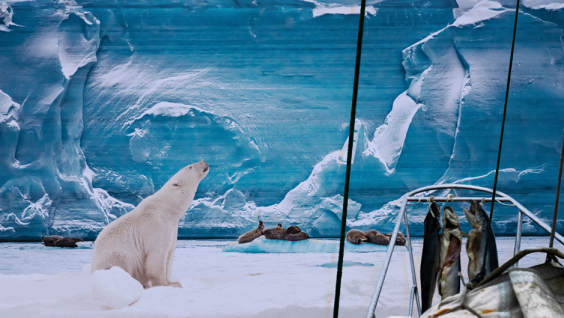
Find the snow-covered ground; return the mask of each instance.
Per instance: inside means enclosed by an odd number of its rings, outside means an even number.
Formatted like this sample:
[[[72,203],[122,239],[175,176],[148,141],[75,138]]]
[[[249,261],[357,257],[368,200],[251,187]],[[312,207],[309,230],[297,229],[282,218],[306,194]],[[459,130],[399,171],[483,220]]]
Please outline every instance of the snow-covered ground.
[[[179,241],[175,256],[172,276],[182,282],[183,288],[159,287],[144,290],[141,299],[132,305],[116,310],[107,309],[92,291],[93,275],[82,273],[82,268],[91,262],[92,249],[76,249],[46,248],[37,243],[0,243],[0,317],[332,317],[335,288],[337,253],[243,253],[222,251],[233,241],[221,240],[190,240]],[[385,255],[385,249],[373,252],[346,252],[345,257],[340,310],[341,317],[364,317]],[[409,295],[409,258],[406,248],[399,248],[394,255],[378,308],[379,317],[407,314]],[[501,263],[512,256],[514,238],[497,238]],[[548,246],[548,237],[527,237],[522,240],[522,248]],[[536,255],[521,262],[520,266],[530,266],[544,261],[544,255]],[[414,244],[417,273],[419,267],[422,239],[415,239]],[[463,272],[467,265],[467,257],[463,254]]]

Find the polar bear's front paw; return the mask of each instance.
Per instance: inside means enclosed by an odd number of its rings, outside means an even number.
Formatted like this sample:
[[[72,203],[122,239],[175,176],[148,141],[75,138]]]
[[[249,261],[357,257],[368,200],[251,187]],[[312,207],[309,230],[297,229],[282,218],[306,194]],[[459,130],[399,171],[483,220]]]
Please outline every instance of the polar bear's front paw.
[[[169,286],[174,287],[182,288],[182,287],[181,283],[177,281],[172,281],[174,282],[169,282]]]

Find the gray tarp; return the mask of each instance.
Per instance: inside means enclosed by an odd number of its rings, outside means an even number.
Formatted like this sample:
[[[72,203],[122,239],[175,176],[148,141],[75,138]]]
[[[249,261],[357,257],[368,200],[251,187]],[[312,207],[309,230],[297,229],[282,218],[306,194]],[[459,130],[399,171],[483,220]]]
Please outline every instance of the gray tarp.
[[[497,317],[504,318],[560,318],[564,317],[564,268],[554,263],[548,263],[529,268],[514,268],[494,280],[467,293],[464,305],[473,309],[484,318],[493,318]],[[423,313],[422,318],[440,317],[448,318],[461,317],[467,318],[475,316],[467,310],[458,309],[452,310],[461,304],[462,293],[448,298]]]

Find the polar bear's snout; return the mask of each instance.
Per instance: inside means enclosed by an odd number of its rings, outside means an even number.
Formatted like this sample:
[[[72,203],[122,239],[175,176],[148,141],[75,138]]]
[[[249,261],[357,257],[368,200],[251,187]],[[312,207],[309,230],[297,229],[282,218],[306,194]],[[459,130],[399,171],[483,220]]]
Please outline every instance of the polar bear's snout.
[[[203,160],[197,163],[193,164],[194,168],[198,170],[196,171],[201,171],[203,173],[207,173],[209,170],[209,164]]]

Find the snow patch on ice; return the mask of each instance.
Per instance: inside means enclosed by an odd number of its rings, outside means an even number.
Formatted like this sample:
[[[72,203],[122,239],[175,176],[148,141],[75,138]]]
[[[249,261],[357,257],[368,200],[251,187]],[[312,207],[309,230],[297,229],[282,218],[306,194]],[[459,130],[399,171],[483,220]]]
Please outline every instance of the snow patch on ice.
[[[499,172],[506,178],[512,178],[516,182],[520,181],[521,177],[531,173],[538,174],[544,172],[548,164],[543,164],[543,165],[526,169],[520,171],[514,168],[510,168],[500,169]],[[474,181],[486,178],[495,174],[495,170],[492,170],[487,173],[483,175],[471,177],[462,178],[455,181],[449,181],[445,174],[436,184],[443,184],[448,183],[461,184],[470,183]]]
[[[195,106],[191,106],[179,103],[164,102],[160,102],[155,105],[140,115],[135,118],[135,120],[140,119],[146,115],[160,116],[173,117],[179,117],[188,114],[190,110],[195,109],[203,112],[205,111]]]
[[[97,270],[92,275],[93,280],[92,283],[93,291],[96,296],[100,298],[105,306],[111,309],[119,309],[132,304],[141,299],[144,290],[142,285],[129,274],[119,267],[115,266],[108,270]]]
[[[16,118],[12,118],[17,116],[19,112],[20,108],[20,104],[14,102],[10,96],[6,94],[0,89],[0,123],[7,122],[9,126],[13,121],[9,119],[18,119]]]
[[[0,223],[0,233],[5,232],[15,232],[15,229],[12,227],[3,227]],[[1,213],[1,209],[0,211]]]
[[[124,65],[116,67],[106,75],[102,77],[99,85],[110,86],[117,84],[115,76],[120,76],[119,83],[123,83],[123,78],[135,78],[144,77],[152,80],[146,85],[150,85],[150,87],[143,87],[143,92],[138,98],[136,102],[124,112],[118,116],[118,120],[131,112],[141,108],[147,99],[164,88],[169,89],[182,88],[184,90],[188,82],[192,82],[209,70],[200,70],[159,79],[156,79],[154,74],[141,71],[134,67],[133,68],[129,62]],[[126,126],[135,120],[126,122]]]
[[[93,179],[97,174],[88,167],[88,165],[86,165],[83,172],[83,176],[88,180],[91,182],[89,183],[91,183]]]
[[[360,215],[358,219],[348,225],[349,227],[359,229],[369,229],[369,227],[379,224],[384,224],[390,221],[393,215],[397,214],[397,212],[401,206],[403,200],[403,196],[395,200],[388,202],[382,206],[382,208]]]
[[[483,0],[479,2],[470,10],[455,20],[455,21],[452,25],[457,27],[461,27],[467,25],[471,25],[476,24],[483,21],[491,19],[509,10],[508,9],[504,9],[500,3],[496,1]]]
[[[459,9],[466,10],[472,9],[474,6],[482,0],[457,0],[458,5]]]
[[[361,8],[360,6],[337,6],[331,7],[323,6],[319,6],[312,10],[314,18],[328,14],[360,14]],[[365,15],[368,16],[368,14],[375,16],[377,11],[373,6],[366,6],[365,11]],[[316,5],[320,5],[317,2]]]
[[[371,155],[379,159],[384,165],[386,169],[386,174],[390,174],[394,172],[396,165],[401,153],[409,127],[414,116],[421,106],[421,104],[417,104],[412,98],[407,96],[407,90],[395,99],[392,110],[386,117],[384,124],[376,129],[373,140],[367,142],[368,146],[363,155]]]
[[[21,26],[12,22],[12,16],[14,15],[14,11],[12,7],[8,4],[6,2],[2,2],[1,4],[0,2],[0,31],[8,32],[12,31],[8,28],[11,26]]]
[[[106,215],[110,221],[114,220],[119,217],[122,216],[131,211],[135,208],[133,205],[123,202],[109,195],[107,191],[100,188],[94,188],[92,194],[95,199],[98,206]]]
[[[44,219],[49,217],[49,209],[51,206],[52,202],[49,198],[48,194],[45,194],[43,197],[34,203],[32,203],[22,212],[21,216],[23,220],[30,220],[37,215]]]
[[[553,11],[559,10],[564,8],[564,1],[544,0],[523,0],[523,5],[526,7],[537,10],[543,9]]]
[[[59,54],[59,58],[63,74],[68,79],[75,74],[78,69],[88,64],[97,62],[97,58],[96,54],[100,43],[100,35],[99,37],[100,23],[96,17],[89,12],[85,11],[79,5],[67,5],[65,13],[66,17],[59,27],[58,44]],[[69,18],[74,15],[81,19],[83,23],[82,28],[83,32],[77,32],[72,29],[76,27],[74,21]]]

